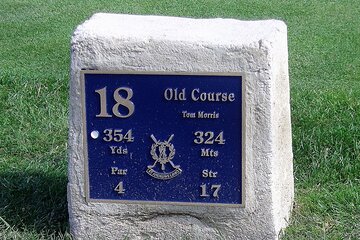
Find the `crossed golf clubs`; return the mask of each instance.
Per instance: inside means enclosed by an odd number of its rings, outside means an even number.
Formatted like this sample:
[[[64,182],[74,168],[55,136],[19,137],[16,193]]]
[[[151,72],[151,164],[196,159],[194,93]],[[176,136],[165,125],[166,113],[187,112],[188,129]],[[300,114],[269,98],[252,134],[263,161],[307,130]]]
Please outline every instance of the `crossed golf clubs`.
[[[158,141],[154,136],[152,133],[151,136],[150,136],[155,143],[155,144],[159,145],[159,156],[155,161],[153,165],[149,165],[148,168],[152,169],[159,161],[167,158],[166,151],[166,144],[167,144],[173,139],[174,135],[174,134],[171,135],[167,141],[163,142]],[[167,162],[170,162],[171,166],[176,169],[180,168],[180,165],[174,165],[174,163],[170,160],[168,158]],[[160,162],[161,166],[161,170],[165,171],[165,167],[164,164],[167,163]]]

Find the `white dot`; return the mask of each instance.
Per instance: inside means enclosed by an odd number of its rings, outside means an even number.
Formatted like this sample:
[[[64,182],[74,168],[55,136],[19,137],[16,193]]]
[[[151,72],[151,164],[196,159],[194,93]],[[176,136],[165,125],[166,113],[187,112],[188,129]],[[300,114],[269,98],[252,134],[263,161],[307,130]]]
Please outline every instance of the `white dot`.
[[[99,132],[95,130],[91,132],[91,136],[93,139],[97,139],[99,136]]]

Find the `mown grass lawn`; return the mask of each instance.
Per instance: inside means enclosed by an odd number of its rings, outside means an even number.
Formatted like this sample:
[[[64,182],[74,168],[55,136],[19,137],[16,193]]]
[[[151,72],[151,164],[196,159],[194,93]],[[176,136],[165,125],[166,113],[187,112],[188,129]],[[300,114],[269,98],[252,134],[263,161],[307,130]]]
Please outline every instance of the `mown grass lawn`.
[[[147,1],[137,0],[109,1],[81,0],[77,1],[2,0],[0,4],[0,192],[0,239],[69,239],[66,195],[67,173],[67,121],[69,66],[69,43],[72,32],[76,26],[96,12],[166,15],[206,18],[220,17],[251,20],[272,18],[284,20],[288,25],[294,158],[296,189],[296,199],[293,216],[283,239],[360,239],[360,5],[358,0],[326,1],[304,1],[283,0],[269,1],[229,0]]]

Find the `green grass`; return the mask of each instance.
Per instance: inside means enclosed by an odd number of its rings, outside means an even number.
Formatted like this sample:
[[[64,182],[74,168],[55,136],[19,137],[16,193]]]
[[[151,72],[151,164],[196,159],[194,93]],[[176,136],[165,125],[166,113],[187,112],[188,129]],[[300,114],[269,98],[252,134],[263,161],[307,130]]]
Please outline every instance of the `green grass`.
[[[360,26],[360,3],[356,0],[328,1],[287,1],[283,0],[271,1],[217,1],[213,0],[159,1],[126,0],[122,1],[77,1],[1,0],[0,5],[0,214],[0,239],[69,239],[66,200],[67,166],[66,151],[70,37],[75,27],[96,12],[107,12],[183,16],[203,18],[216,17],[233,18],[249,20],[274,18],[284,20],[288,25],[293,134],[294,161],[296,184],[296,202],[290,225],[287,229],[284,239],[360,239]]]

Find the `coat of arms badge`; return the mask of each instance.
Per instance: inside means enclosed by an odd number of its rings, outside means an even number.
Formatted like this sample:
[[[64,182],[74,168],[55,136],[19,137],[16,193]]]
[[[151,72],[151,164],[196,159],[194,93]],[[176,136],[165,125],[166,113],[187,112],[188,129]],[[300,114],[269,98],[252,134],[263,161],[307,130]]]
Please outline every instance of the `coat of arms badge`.
[[[146,172],[152,177],[162,180],[168,180],[173,178],[179,175],[183,171],[180,169],[180,165],[175,165],[172,161],[175,155],[175,149],[174,145],[169,142],[173,139],[174,135],[173,133],[168,140],[162,142],[156,139],[154,135],[151,135],[151,137],[154,142],[151,147],[150,153],[154,161],[153,165],[148,165]],[[169,170],[168,163],[170,163],[171,168],[169,173],[168,170]]]

